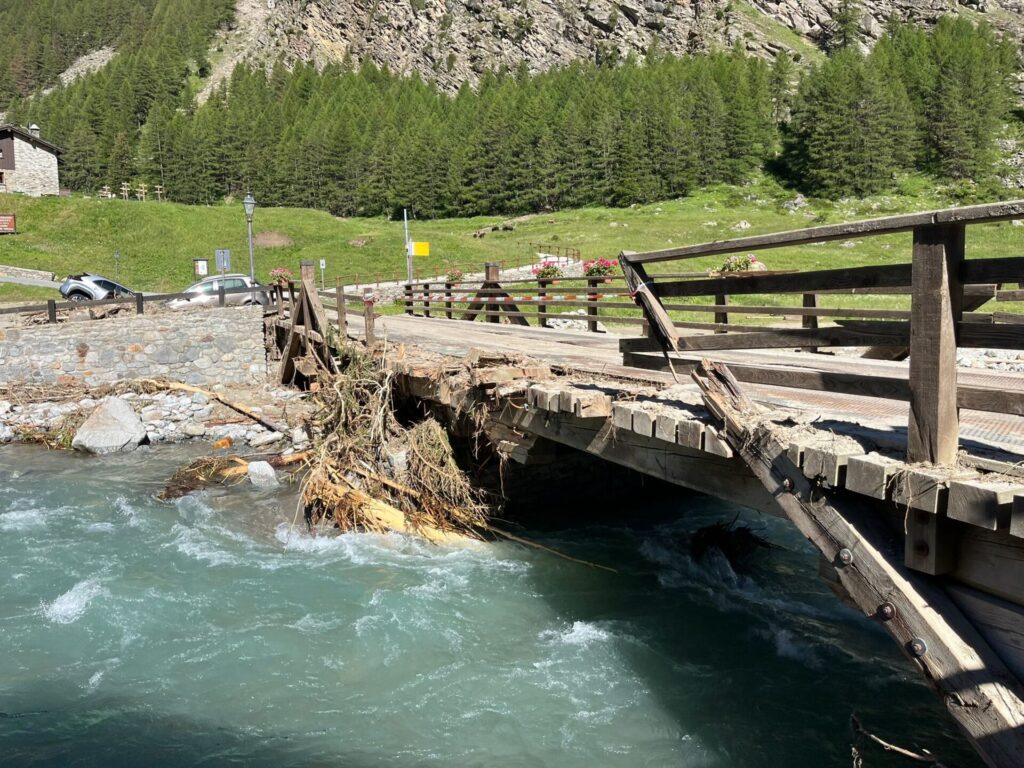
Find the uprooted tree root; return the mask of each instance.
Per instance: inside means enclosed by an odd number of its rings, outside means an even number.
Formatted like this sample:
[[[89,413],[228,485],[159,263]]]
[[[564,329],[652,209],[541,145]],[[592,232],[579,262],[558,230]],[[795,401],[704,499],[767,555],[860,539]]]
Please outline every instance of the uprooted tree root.
[[[311,421],[317,444],[309,461],[310,470],[304,482],[302,498],[308,527],[315,530],[328,526],[346,531],[406,530],[437,540],[449,534],[478,537],[477,531],[486,526],[488,505],[484,494],[475,488],[457,463],[446,430],[431,417],[410,427],[403,426],[395,416],[393,398],[393,376],[367,353],[351,347],[345,351],[347,359],[341,373],[323,378],[314,399],[317,407]]]

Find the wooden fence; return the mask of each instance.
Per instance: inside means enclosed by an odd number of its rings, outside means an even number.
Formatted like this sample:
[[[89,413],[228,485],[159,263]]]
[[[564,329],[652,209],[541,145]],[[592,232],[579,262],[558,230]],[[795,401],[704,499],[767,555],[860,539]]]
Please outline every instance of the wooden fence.
[[[519,325],[529,325],[532,319],[540,327],[547,327],[552,319],[570,319],[585,322],[588,331],[597,332],[602,310],[617,310],[616,314],[604,314],[603,321],[634,325],[644,324],[644,320],[632,301],[622,276],[569,278],[543,278],[500,280],[500,264],[492,262],[484,265],[485,278],[481,281],[434,281],[407,283],[403,288],[406,314],[451,319],[476,320],[497,323],[503,320]],[[585,315],[570,315],[557,311],[563,308],[584,309]],[[565,286],[571,282],[578,282],[579,286]]]
[[[152,294],[135,293],[130,295],[101,300],[67,301],[48,300],[44,303],[0,308],[0,315],[22,315],[47,313],[47,322],[54,323],[58,321],[57,311],[69,310],[94,309],[121,306],[133,307],[137,314],[144,314],[147,306],[151,307],[174,300],[194,299],[201,295],[192,293]],[[255,300],[255,294],[264,294],[268,299],[268,306],[274,308],[279,307],[278,301],[280,294],[275,290],[275,286],[260,286],[228,289],[220,288],[216,295],[218,299],[216,306],[227,306],[227,297],[240,294],[251,294]],[[196,307],[211,306],[196,303]]]

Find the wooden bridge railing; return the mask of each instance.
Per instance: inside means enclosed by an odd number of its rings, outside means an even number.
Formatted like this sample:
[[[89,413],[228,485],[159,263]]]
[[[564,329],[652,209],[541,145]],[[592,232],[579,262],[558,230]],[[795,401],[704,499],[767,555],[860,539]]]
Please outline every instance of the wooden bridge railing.
[[[1003,313],[979,314],[972,311],[989,299],[1020,300],[1019,291],[999,291],[999,283],[1024,283],[1024,257],[965,259],[966,226],[1024,217],[1024,200],[928,212],[735,239],[645,253],[622,253],[620,259],[626,281],[650,326],[651,338],[624,342],[625,352],[660,350],[664,353],[718,350],[841,346],[909,348],[909,386],[910,417],[907,448],[909,462],[953,463],[958,449],[958,408],[961,404],[956,381],[957,346],[1024,349],[1024,326]],[[914,233],[911,263],[789,273],[753,273],[738,277],[716,277],[677,281],[646,271],[651,264],[859,237],[886,235],[901,232]],[[683,307],[665,303],[667,299],[689,299],[697,296],[799,294],[805,297],[827,293],[909,293],[910,310],[828,310],[804,306],[804,317],[839,317],[835,326],[790,328],[740,327],[717,323],[730,334],[709,336],[679,335],[678,328],[692,328],[694,324],[674,322],[669,312]],[[1001,410],[1007,399],[994,389],[987,399],[986,410]],[[729,313],[764,311],[758,308],[728,305]],[[701,311],[724,312],[724,304],[700,306]],[[1020,399],[1010,398],[1009,408],[1022,413]],[[795,307],[784,311],[801,314]],[[974,400],[984,399],[975,391]]]

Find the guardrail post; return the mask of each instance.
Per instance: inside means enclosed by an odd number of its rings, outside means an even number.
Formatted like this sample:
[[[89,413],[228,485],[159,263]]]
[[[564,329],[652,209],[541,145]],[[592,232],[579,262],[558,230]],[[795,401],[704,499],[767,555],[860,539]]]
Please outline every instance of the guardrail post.
[[[498,315],[499,309],[498,305],[494,300],[493,292],[501,287],[498,282],[500,277],[500,264],[488,261],[485,265],[485,282],[482,287],[486,290],[492,291],[492,295],[488,296],[486,316],[487,322],[498,323],[499,319]]]
[[[729,316],[728,312],[721,312],[719,313],[715,313],[715,323],[725,325],[729,324]],[[720,294],[715,297],[716,304],[722,306],[727,306],[729,302],[729,296],[726,294]],[[718,333],[726,333],[727,331],[719,329],[714,332]]]
[[[538,298],[542,300],[546,298],[547,294],[546,289],[553,281],[549,278],[538,278]],[[547,312],[547,307],[546,303],[538,302],[538,314],[541,315],[539,319],[539,326],[543,328],[549,327],[547,318],[542,316]]]
[[[134,299],[135,297],[135,304],[136,314],[140,315],[144,313],[144,304],[145,298],[142,293],[136,293]]]
[[[949,465],[956,460],[959,441],[959,422],[957,404],[956,360],[958,324],[962,318],[963,286],[960,280],[960,268],[964,258],[964,224],[922,226],[913,230],[912,292],[909,372],[910,414],[907,444],[907,461]]]
[[[373,290],[365,287],[363,296],[364,310],[365,342],[368,347],[375,345],[375,304]]]
[[[588,317],[587,326],[588,332],[598,332],[598,326],[597,318],[598,314],[597,295],[596,291],[589,291],[587,299],[588,305],[586,310]],[[599,283],[603,282],[603,279],[587,278],[588,288],[595,289]]]
[[[47,323],[57,323],[56,306],[56,301],[50,298],[47,302]]]
[[[423,311],[423,315],[426,319],[431,317],[430,310],[430,283],[423,283],[424,292]]]
[[[453,319],[452,306],[452,292],[453,282],[445,282],[445,315],[446,319]]]
[[[819,328],[817,315],[803,315],[801,324],[803,329],[816,330]],[[817,294],[811,293],[807,294],[803,294],[802,301],[803,308],[816,309],[818,305],[817,300]],[[810,353],[817,353],[818,347],[814,346],[802,347],[802,351]]]
[[[218,306],[222,307],[226,306],[226,298],[225,289],[223,283],[218,284]]]

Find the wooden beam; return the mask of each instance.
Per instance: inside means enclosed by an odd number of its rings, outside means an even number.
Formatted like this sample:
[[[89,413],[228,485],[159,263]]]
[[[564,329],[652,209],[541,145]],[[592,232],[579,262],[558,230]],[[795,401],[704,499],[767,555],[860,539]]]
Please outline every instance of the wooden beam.
[[[956,371],[957,326],[962,312],[963,292],[959,276],[964,254],[964,227],[960,225],[920,227],[914,233],[912,320],[910,337],[910,413],[906,459],[911,463],[951,464],[955,462],[959,443]]]
[[[635,264],[641,264],[743,252],[748,251],[846,239],[857,236],[890,234],[910,231],[923,226],[959,223],[963,224],[991,222],[1024,217],[1024,201],[1012,201],[865,220],[854,222],[759,235],[630,255],[629,260]]]
[[[783,365],[730,364],[730,369],[738,380],[745,383],[875,397],[909,402],[910,391],[908,379],[901,374],[858,373],[824,370]],[[959,385],[957,389],[957,405],[964,409],[1024,416],[1024,391],[967,385]],[[661,354],[626,351],[623,355],[623,365],[648,370],[667,371],[669,366]],[[689,373],[699,362],[697,356],[671,355],[672,361],[677,373]],[[634,349],[643,347],[648,339],[620,339],[620,348]]]
[[[523,409],[504,408],[498,416],[499,420],[518,431],[546,438],[673,484],[718,497],[739,505],[776,515],[780,512],[771,497],[740,461],[704,453],[677,443],[673,445],[652,437],[644,437],[631,431],[631,427],[615,430],[610,421],[580,420],[566,414]],[[632,418],[632,411],[623,409]]]
[[[910,264],[859,267],[847,269],[825,270],[784,274],[751,275],[731,278],[724,277],[672,282],[655,282],[653,288],[658,298],[714,295],[720,293],[728,293],[732,295],[770,293],[806,293],[833,288],[871,288],[903,286],[912,282],[912,269]]]
[[[673,322],[663,307],[659,297],[654,293],[651,279],[642,265],[632,264],[628,259],[628,254],[624,252],[618,257],[628,289],[643,312],[644,319],[649,326],[653,337],[663,350],[679,350],[679,335],[674,326]]]
[[[1019,681],[938,584],[902,565],[902,552],[893,549],[893,531],[885,525],[875,506],[860,502],[851,494],[820,497],[799,469],[786,456],[787,442],[775,433],[775,427],[750,409],[740,387],[723,366],[707,363],[696,377],[708,408],[728,426],[727,439],[804,536],[815,545],[832,565],[844,589],[865,616],[876,617],[922,672],[925,680],[937,691],[947,709],[990,766],[1014,766],[1024,764],[1024,692]]]

